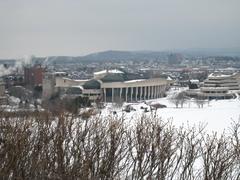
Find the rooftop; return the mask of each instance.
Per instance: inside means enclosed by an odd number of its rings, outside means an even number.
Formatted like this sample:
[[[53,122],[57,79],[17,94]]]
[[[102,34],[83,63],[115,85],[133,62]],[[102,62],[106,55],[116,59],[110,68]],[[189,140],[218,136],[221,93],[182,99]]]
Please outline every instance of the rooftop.
[[[121,74],[125,73],[121,71],[116,69],[111,69],[113,70],[106,70],[95,72],[94,71],[94,75],[104,74],[109,73],[117,74]]]
[[[211,74],[207,77],[212,78],[222,78],[231,77],[232,75],[223,74],[217,73],[213,73]]]
[[[145,79],[135,79],[137,80],[133,80],[125,81],[125,83],[129,83],[142,81],[147,80]]]

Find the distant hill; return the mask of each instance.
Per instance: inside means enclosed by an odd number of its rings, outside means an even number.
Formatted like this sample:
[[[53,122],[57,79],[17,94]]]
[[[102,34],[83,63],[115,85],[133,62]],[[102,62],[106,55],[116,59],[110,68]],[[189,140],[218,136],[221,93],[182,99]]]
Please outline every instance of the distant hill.
[[[69,56],[60,56],[48,57],[49,62],[66,63],[66,62],[71,63],[76,63],[80,61],[83,62],[113,61],[117,61],[142,60],[152,60],[165,61],[168,59],[168,55],[172,53],[180,53],[184,56],[186,57],[205,56],[223,56],[240,57],[240,47],[239,49],[235,48],[237,49],[186,49],[180,50],[164,51],[118,51],[112,50],[95,53],[94,53],[84,56],[73,57]]]
[[[46,58],[41,62],[46,63],[68,63],[87,62],[93,62],[104,61],[102,62],[111,61],[120,61],[139,60],[166,60],[167,58],[168,53],[166,52],[145,51],[115,51],[109,50],[111,51],[106,51],[95,53],[90,54],[85,56],[79,56],[75,57],[71,56],[51,56]]]
[[[181,49],[165,51],[122,51],[112,50],[95,53],[89,54],[85,56],[60,56],[38,57],[34,57],[32,61],[33,62],[41,63],[45,64],[62,63],[76,63],[80,62],[111,61],[115,61],[144,60],[153,60],[164,61],[168,59],[168,55],[172,53],[180,53],[184,56],[186,57],[205,56],[223,56],[240,57],[240,48],[224,49],[212,49],[196,48],[194,49]],[[0,63],[3,64],[8,61],[7,59],[1,60],[0,58]],[[16,61],[12,59],[9,61],[13,62]]]
[[[152,51],[117,51],[109,50],[111,51],[107,51],[96,53],[90,54],[86,56],[82,57],[85,60],[140,60],[157,59],[162,59],[166,58],[168,53],[164,52]]]

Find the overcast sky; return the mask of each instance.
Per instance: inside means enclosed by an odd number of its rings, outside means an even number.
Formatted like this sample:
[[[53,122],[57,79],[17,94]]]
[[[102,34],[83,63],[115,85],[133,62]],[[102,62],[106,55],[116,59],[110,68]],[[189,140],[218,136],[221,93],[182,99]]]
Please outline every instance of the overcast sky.
[[[103,50],[158,50],[194,48],[225,48],[240,47],[240,0],[0,0],[0,58],[7,58],[22,57],[26,55],[46,56],[53,55],[71,55],[75,56]]]

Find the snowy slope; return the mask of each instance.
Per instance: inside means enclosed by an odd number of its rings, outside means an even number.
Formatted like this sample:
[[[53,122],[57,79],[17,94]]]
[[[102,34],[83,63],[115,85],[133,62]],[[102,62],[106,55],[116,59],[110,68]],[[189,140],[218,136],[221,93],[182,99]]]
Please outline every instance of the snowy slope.
[[[161,117],[164,121],[171,120],[175,126],[179,126],[183,125],[185,126],[189,125],[191,126],[201,124],[207,125],[206,128],[210,131],[214,131],[221,132],[228,129],[233,121],[240,121],[240,98],[235,99],[225,100],[213,100],[205,103],[203,108],[199,108],[196,103],[192,100],[187,101],[183,108],[176,108],[175,105],[170,102],[169,99],[172,95],[176,93],[176,91],[171,90],[166,98],[161,98],[159,99],[146,101],[147,104],[156,103],[160,103],[168,106],[166,107],[168,108],[158,109],[156,113],[157,117]],[[150,112],[145,113],[140,107],[149,107],[143,102],[139,102],[141,103],[136,103],[131,105],[137,110],[129,113],[123,112],[121,108],[115,108],[110,104],[107,105],[106,109],[103,110],[102,114],[105,116],[110,114],[114,111],[116,111],[118,117],[124,117],[130,125],[135,125],[135,120],[144,115],[150,116],[155,114]]]

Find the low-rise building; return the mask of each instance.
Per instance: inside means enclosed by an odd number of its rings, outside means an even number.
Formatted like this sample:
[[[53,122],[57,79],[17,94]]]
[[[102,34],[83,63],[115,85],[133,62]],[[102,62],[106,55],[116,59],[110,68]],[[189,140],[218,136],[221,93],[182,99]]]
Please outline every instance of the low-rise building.
[[[63,72],[45,72],[44,74],[43,81],[43,85],[42,89],[43,89],[42,93],[42,97],[43,99],[47,99],[54,95],[54,94],[58,92],[58,89],[57,88],[59,87],[57,83],[67,76],[67,73]]]
[[[240,88],[239,78],[239,74],[234,74],[228,75],[216,73],[214,73],[209,75],[207,80],[204,81],[204,85],[201,89],[201,95],[205,97],[212,98],[230,98],[235,94],[233,93],[239,92]]]
[[[59,78],[56,82],[56,87],[63,87],[71,89],[67,92],[73,92],[74,94],[79,93],[79,96],[88,97],[92,100],[96,100],[98,99],[105,102],[117,102],[122,101],[130,102],[134,101],[151,99],[158,98],[164,96],[166,90],[169,86],[170,82],[166,79],[162,78],[158,78],[142,79],[142,77],[136,78],[137,76],[132,74],[120,71],[121,70],[106,70],[94,73],[94,78],[89,80],[75,80],[63,78]]]
[[[109,102],[124,101],[129,102],[141,100],[153,99],[163,97],[167,88],[169,85],[168,81],[165,79],[159,78],[156,78],[152,79],[139,79],[135,80],[111,81],[104,81],[104,79],[101,80],[101,88],[103,92],[103,99],[105,102]]]
[[[43,74],[44,70],[40,65],[36,65],[32,66],[28,66],[30,67],[26,66],[24,69],[24,82],[27,87],[31,87],[40,86],[42,85],[43,78]]]

